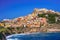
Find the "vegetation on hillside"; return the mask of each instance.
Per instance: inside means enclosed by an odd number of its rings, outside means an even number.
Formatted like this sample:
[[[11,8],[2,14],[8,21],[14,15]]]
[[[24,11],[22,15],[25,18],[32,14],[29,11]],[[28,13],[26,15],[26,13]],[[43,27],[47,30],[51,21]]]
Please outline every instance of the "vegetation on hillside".
[[[52,23],[50,24],[55,23],[57,22],[55,20],[57,19],[55,18],[59,16],[57,14],[49,13],[45,13],[47,14],[44,13],[42,14],[38,14],[38,17],[44,17],[48,19],[48,23]]]

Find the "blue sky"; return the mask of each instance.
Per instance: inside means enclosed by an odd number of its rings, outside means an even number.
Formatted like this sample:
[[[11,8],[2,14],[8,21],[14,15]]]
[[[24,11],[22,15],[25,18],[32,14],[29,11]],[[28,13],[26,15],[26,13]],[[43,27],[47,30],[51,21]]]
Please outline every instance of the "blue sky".
[[[57,11],[59,11],[60,13],[60,0],[0,0],[0,21],[2,19],[6,19],[6,18],[10,19],[18,17],[27,15],[33,12],[34,8],[44,8],[51,9]]]

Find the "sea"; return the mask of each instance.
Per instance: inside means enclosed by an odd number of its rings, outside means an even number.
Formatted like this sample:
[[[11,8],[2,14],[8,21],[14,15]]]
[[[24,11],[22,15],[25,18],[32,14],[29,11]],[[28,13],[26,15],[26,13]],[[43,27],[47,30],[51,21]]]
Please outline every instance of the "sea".
[[[24,33],[18,34],[14,34],[7,36],[6,35],[6,40],[60,40],[60,32],[51,32],[49,33],[27,33],[29,34]]]

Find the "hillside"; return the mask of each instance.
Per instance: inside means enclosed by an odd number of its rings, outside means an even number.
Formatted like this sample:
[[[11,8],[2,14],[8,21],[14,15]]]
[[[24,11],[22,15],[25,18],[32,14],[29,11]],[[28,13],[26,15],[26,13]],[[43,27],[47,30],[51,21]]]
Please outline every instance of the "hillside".
[[[41,9],[35,8],[33,12],[30,14],[26,16],[16,18],[12,19],[3,19],[0,23],[0,32],[4,32],[6,34],[7,33],[11,34],[20,33],[26,33],[39,32],[56,32],[60,31],[60,13],[58,12],[52,11],[54,10],[50,10],[43,8]]]

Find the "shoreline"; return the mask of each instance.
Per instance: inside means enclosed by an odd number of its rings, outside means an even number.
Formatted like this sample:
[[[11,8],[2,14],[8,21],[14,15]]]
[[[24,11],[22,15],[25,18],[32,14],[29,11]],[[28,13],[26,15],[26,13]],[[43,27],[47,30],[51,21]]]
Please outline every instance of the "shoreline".
[[[6,39],[10,39],[8,38],[15,36],[13,37],[17,36],[21,37],[22,36],[27,36],[31,35],[29,36],[34,35],[38,35],[45,36],[49,35],[53,34],[51,35],[58,34],[59,36],[60,32],[39,32],[37,33],[26,33],[28,34],[24,33],[18,34],[14,34],[7,36],[6,35]]]

